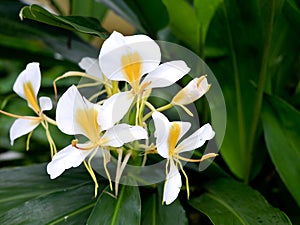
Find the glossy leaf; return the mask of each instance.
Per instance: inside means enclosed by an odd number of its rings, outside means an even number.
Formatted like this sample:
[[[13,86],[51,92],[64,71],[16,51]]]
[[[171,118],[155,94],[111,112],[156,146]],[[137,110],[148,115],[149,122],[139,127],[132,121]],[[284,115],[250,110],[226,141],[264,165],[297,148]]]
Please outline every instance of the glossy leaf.
[[[94,194],[94,184],[84,167],[69,170],[59,178],[51,180],[46,172],[45,164],[31,166],[5,169],[0,169],[0,202],[1,206],[0,213],[0,224],[56,224],[67,221],[71,224],[85,223],[87,217],[95,203]],[[103,190],[106,185],[105,179],[99,179],[100,188],[99,193]]]
[[[138,187],[134,186],[120,186],[119,193],[117,199],[104,192],[100,195],[94,208],[86,224],[93,225],[97,225],[108,224],[112,225],[121,224],[127,224],[136,225],[140,224],[141,216],[141,204],[140,195]],[[106,188],[106,191],[109,192],[109,188]]]
[[[243,184],[231,179],[220,179],[204,185],[207,192],[199,197],[190,200],[189,202],[191,206],[207,215],[212,222],[217,225],[220,224],[245,224],[249,225],[256,224],[273,225],[277,224],[280,225],[291,224],[288,217],[284,213],[277,209],[272,207],[263,197],[260,193]]]
[[[206,36],[211,20],[215,13],[217,8],[221,5],[222,1],[223,0],[195,0],[194,2],[194,6],[196,14],[196,16],[200,24],[200,30],[201,28],[200,35],[200,42],[205,43]]]
[[[38,61],[45,66],[45,63],[56,65],[59,57],[59,64],[68,64],[70,67],[75,65],[72,63],[68,63],[60,59],[65,59],[77,63],[85,56],[96,57],[98,54],[98,50],[83,41],[68,31],[44,24],[38,23],[32,20],[21,21],[18,17],[20,9],[24,6],[22,3],[8,0],[3,0],[0,4],[0,11],[1,15],[0,26],[1,30],[0,47],[1,49],[0,56],[7,59],[11,58],[28,62],[29,61]]]
[[[152,225],[169,224],[184,225],[188,224],[188,222],[185,211],[183,207],[178,199],[171,204],[169,205],[162,205],[162,192],[163,186],[161,185],[157,188],[159,188],[159,193],[153,193],[147,194],[147,196],[143,202],[142,205],[142,225]]]
[[[300,169],[300,141],[299,137],[300,119],[300,112],[282,100],[278,98],[270,96],[265,96],[262,118],[264,130],[264,134],[268,150],[272,160],[282,180],[300,207],[300,191],[299,187]]]
[[[101,27],[100,23],[97,19],[89,17],[73,16],[58,16],[51,13],[41,7],[37,5],[33,5],[29,6],[25,6],[20,12],[20,18],[22,19],[26,18],[29,19],[48,24],[54,26],[69,30],[76,31],[89,34],[96,35],[104,39],[108,38],[108,33],[105,29]]]
[[[104,17],[106,13],[107,9],[104,5],[94,0],[84,0],[86,1],[78,0],[72,0],[71,9],[73,17],[74,16],[80,16],[93,17],[101,21]]]
[[[196,14],[192,6],[187,1],[183,0],[162,0],[166,7],[169,15],[169,26],[172,31],[177,37],[179,39],[189,46],[193,50],[198,53],[200,49],[200,24],[196,16]]]

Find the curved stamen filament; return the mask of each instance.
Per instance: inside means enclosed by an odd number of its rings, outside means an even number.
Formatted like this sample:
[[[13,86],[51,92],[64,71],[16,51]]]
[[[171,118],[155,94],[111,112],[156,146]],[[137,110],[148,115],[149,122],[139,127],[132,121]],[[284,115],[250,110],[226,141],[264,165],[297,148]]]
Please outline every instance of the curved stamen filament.
[[[80,150],[90,150],[96,146],[92,144],[86,147],[80,147],[76,144],[78,144],[78,140],[77,139],[73,139],[71,143],[72,147],[74,147]]]
[[[94,80],[100,83],[100,82],[103,83],[103,81],[99,79],[99,78],[88,74],[83,72],[73,71],[69,71],[58,77],[53,81],[54,92],[56,100],[56,101],[58,100],[57,93],[57,89],[56,82],[62,79],[70,77],[84,77],[89,79]]]
[[[0,114],[1,113],[8,116],[15,118],[18,118],[32,120],[36,120],[40,121],[44,119],[40,117],[27,116],[23,116],[10,113],[6,112],[2,110],[0,110]]]
[[[177,154],[174,154],[173,157],[176,157],[174,158],[178,159],[188,162],[201,162],[207,159],[216,157],[217,156],[219,155],[214,153],[213,153],[209,153],[204,155],[199,159],[191,159],[183,157]]]

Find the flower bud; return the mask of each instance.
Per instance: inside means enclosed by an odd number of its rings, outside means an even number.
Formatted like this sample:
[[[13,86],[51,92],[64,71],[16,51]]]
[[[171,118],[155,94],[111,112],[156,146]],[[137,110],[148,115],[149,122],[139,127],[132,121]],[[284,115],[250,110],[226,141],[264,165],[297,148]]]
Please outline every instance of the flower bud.
[[[204,95],[209,89],[211,85],[209,84],[208,83],[205,75],[204,75],[199,78],[195,78],[191,81],[188,84],[188,85],[181,90],[176,94],[172,100],[172,103],[176,105],[186,105],[191,103],[195,101]]]

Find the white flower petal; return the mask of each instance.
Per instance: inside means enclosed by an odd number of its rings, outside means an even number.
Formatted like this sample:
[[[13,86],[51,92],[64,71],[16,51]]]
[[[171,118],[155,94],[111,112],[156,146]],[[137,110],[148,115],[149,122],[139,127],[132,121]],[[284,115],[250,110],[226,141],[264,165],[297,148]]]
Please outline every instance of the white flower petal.
[[[39,104],[41,108],[41,111],[44,111],[51,110],[53,106],[52,104],[52,100],[48,97],[40,97],[39,100]]]
[[[104,76],[100,68],[98,59],[88,57],[83,57],[79,63],[80,68],[84,70],[85,70],[85,72],[100,79],[102,81],[104,81]]]
[[[175,95],[172,101],[172,103],[179,105],[186,105],[191,103],[195,101],[204,95],[209,89],[210,87],[210,83],[209,85],[205,76],[201,76],[200,78],[195,78],[191,81],[181,90]]]
[[[101,106],[91,103],[83,97],[82,97],[77,88],[73,85],[62,95],[58,102],[56,112],[56,120],[58,128],[63,132],[70,135],[79,134],[85,135],[87,137],[92,141],[96,141],[100,132],[100,128],[97,122],[98,112]]]
[[[163,202],[165,202],[167,206],[168,205],[175,201],[180,191],[182,184],[181,176],[173,161],[171,161],[170,164],[170,170],[167,176],[165,183],[163,197]]]
[[[115,126],[105,132],[101,139],[104,141],[103,147],[104,146],[120,147],[124,144],[133,141],[137,140],[146,139],[148,138],[147,131],[143,128],[140,126],[131,126],[127,124],[119,124]]]
[[[128,111],[134,99],[134,94],[133,96],[131,92],[120,92],[113,95],[105,101],[103,105],[101,106],[99,111],[98,114],[98,122],[101,127],[102,130],[106,130],[110,128],[116,123],[120,121]]]
[[[154,121],[155,131],[154,135],[156,138],[156,144],[157,150],[160,155],[165,158],[168,158],[169,156],[168,139],[169,133],[169,129],[171,125],[167,117],[162,114],[163,113],[158,112],[154,112],[152,115],[153,121]]]
[[[141,85],[148,83],[150,84],[146,87],[149,88],[157,88],[170,86],[180,79],[190,71],[190,69],[186,64],[184,61],[179,60],[177,61],[173,61],[164,63],[159,66],[153,71],[148,74],[143,81]]]
[[[184,152],[194,150],[197,148],[201,147],[206,141],[211,139],[214,137],[215,133],[212,128],[210,124],[205,124],[190,136],[184,140],[175,148],[179,150],[179,152],[177,153]]]
[[[145,35],[124,36],[117,32],[113,32],[108,39],[105,40],[103,44],[100,52],[99,59],[100,67],[104,74],[111,80],[117,80],[126,81],[130,82],[130,80],[124,71],[125,66],[123,61],[122,63],[122,58],[127,58],[130,63],[138,66],[139,74],[134,76],[139,77],[155,69],[159,65],[161,57],[159,46],[152,39]]]
[[[14,123],[12,125],[10,129],[10,135],[11,145],[13,145],[15,139],[16,139],[32,131],[40,124],[40,120],[36,120],[37,117],[32,117],[33,118],[32,120],[28,119],[24,119],[20,118],[21,119],[16,119]],[[29,118],[31,118],[30,117],[26,117]]]
[[[177,121],[173,121],[175,122],[170,122],[171,127],[172,125],[172,124],[176,123],[177,124],[180,126],[180,131],[178,139],[178,141],[182,138],[185,133],[186,135],[186,132],[190,129],[191,125],[191,123],[187,122]]]
[[[24,91],[24,85],[29,82],[31,83],[33,90],[34,96],[36,97],[40,87],[41,83],[41,74],[39,66],[39,63],[34,63],[36,62],[27,64],[26,69],[21,72],[16,80],[14,84],[13,89],[18,95],[26,100],[27,100],[26,95]]]
[[[83,161],[93,150],[80,150],[76,148],[71,145],[69,145],[54,155],[51,162],[47,165],[47,172],[50,176],[51,179],[54,179],[62,174],[65,170],[70,168],[73,167],[78,167]]]

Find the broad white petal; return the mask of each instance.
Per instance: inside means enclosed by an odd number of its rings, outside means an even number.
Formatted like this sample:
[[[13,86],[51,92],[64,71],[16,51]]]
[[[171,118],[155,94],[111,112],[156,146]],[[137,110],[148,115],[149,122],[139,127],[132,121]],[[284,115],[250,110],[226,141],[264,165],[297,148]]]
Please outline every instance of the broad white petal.
[[[83,161],[93,150],[80,150],[76,148],[71,145],[69,145],[55,154],[51,161],[47,166],[47,172],[50,176],[51,179],[54,179],[61,175],[65,170],[70,168],[73,167],[78,167]]]
[[[32,86],[34,95],[36,97],[40,87],[41,83],[41,74],[39,66],[39,63],[34,62],[32,63],[27,64],[26,69],[21,72],[16,80],[14,84],[13,89],[19,96],[26,100],[27,100],[26,95],[24,91],[24,85],[30,82]]]
[[[165,183],[163,197],[163,202],[165,202],[167,206],[168,205],[175,201],[180,191],[182,184],[181,176],[173,161],[171,161],[170,164],[170,170],[167,176]]]
[[[134,99],[134,95],[130,92],[120,92],[115,94],[108,98],[100,108],[100,109],[98,113],[98,122],[101,127],[101,130],[106,130],[110,128],[116,123],[120,121],[128,111]]]
[[[10,135],[11,145],[13,145],[15,139],[16,139],[32,131],[40,124],[40,120],[36,120],[37,117],[32,117],[33,118],[32,120],[28,119],[24,119],[20,118],[21,119],[16,119],[14,123],[12,125],[10,129]],[[26,117],[29,118],[31,118],[30,117]]]
[[[153,71],[148,74],[143,81],[141,85],[148,83],[151,83],[146,87],[149,88],[157,88],[170,86],[180,79],[190,71],[190,69],[186,64],[184,61],[179,60],[177,61],[173,61],[164,63],[159,66]]]
[[[102,81],[104,81],[104,76],[100,68],[98,59],[88,57],[83,57],[79,63],[80,68],[84,70],[85,70],[85,72],[100,79]]]
[[[101,139],[102,139],[104,143],[103,146],[121,147],[124,144],[133,141],[137,140],[146,139],[148,138],[147,131],[143,128],[140,126],[131,126],[127,124],[119,124],[115,126],[105,132]]]
[[[97,122],[98,113],[100,106],[95,104],[91,103],[83,97],[82,97],[77,88],[73,85],[62,95],[58,102],[56,112],[56,120],[58,128],[63,132],[70,135],[75,134],[81,134],[86,136],[92,141],[97,140],[100,133],[100,128]]]
[[[39,100],[39,104],[41,108],[41,111],[44,111],[51,110],[53,106],[52,104],[52,100],[48,97],[40,97]]]
[[[201,147],[206,141],[211,139],[214,137],[215,133],[212,128],[210,124],[205,124],[190,136],[181,142],[176,148],[178,153],[183,152],[194,150],[197,148]]]
[[[153,121],[154,121],[155,131],[154,135],[156,138],[156,144],[157,150],[160,155],[165,158],[168,158],[169,156],[168,139],[169,133],[169,129],[171,125],[167,117],[162,114],[163,113],[158,112],[154,112],[152,115]]]
[[[100,67],[104,74],[111,80],[117,80],[126,81],[130,82],[127,75],[124,72],[124,63],[121,59],[127,56],[134,55],[130,63],[133,64],[140,65],[140,72],[139,77],[155,69],[159,64],[161,59],[161,55],[159,47],[152,39],[145,35],[124,36],[118,32],[114,31],[109,38],[105,40],[102,46],[99,57],[99,61]],[[128,57],[129,59],[132,57]]]

